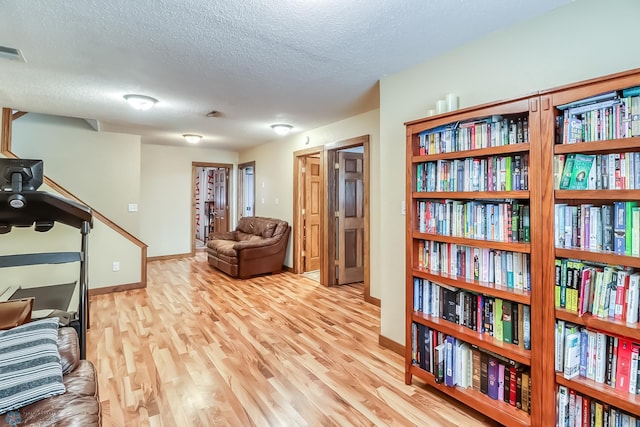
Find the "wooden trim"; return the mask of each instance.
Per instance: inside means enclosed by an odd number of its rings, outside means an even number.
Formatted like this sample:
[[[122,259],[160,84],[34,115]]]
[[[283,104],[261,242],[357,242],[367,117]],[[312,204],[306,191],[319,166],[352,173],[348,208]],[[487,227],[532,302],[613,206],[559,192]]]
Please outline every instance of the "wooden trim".
[[[164,255],[160,256],[148,257],[147,260],[148,262],[159,261],[178,259],[180,259],[189,258],[195,256],[190,253],[182,253],[184,254],[180,254]]]
[[[283,264],[282,270],[286,272],[293,273],[295,274],[294,269],[291,267],[284,265]]]
[[[16,112],[12,114],[12,120],[16,120],[25,115],[29,113],[28,112],[22,111],[16,111]]]
[[[293,222],[292,226],[293,240],[293,272],[296,274],[301,274],[305,271],[301,254],[303,245],[302,240],[304,235],[303,226],[303,220],[301,210],[304,205],[303,197],[304,193],[302,189],[304,185],[304,181],[302,178],[302,169],[304,158],[313,155],[320,155],[320,173],[323,177],[324,167],[322,154],[325,149],[321,146],[317,146],[297,151],[293,153],[294,168],[293,177]],[[322,249],[320,252],[320,274],[321,276],[320,283],[324,284],[323,280],[325,280],[323,271],[324,267],[323,261],[326,257]],[[323,234],[323,220],[321,220],[320,229],[321,246],[322,248]],[[321,185],[321,201],[324,205],[324,189]],[[325,207],[321,206],[321,211]]]
[[[106,294],[126,291],[138,289],[142,289],[146,288],[146,283],[140,282],[136,283],[111,286],[89,289],[88,292],[89,297]]]
[[[0,123],[2,127],[1,126],[0,133],[0,150],[2,154],[8,157],[16,157],[13,155],[9,156],[11,148],[11,142],[12,120],[11,116],[12,114],[12,110],[8,108],[2,108],[2,115]]]
[[[378,307],[382,306],[381,305],[381,300],[377,298],[371,296],[366,292],[367,290],[365,286],[365,293],[364,298],[365,302],[369,303]]]
[[[364,145],[369,143],[369,135],[364,135],[356,137],[347,139],[326,144],[324,147],[325,150],[341,150],[353,147]]]
[[[586,86],[591,86],[595,84],[601,83],[613,80],[617,80],[622,78],[633,77],[640,72],[640,67],[635,69],[629,70],[617,73],[585,80],[551,88],[540,91],[540,94],[551,94],[551,93],[563,91],[571,89],[575,89]],[[636,85],[632,84],[631,86]]]
[[[379,333],[378,341],[379,345],[392,351],[400,356],[404,356],[405,350],[405,346],[384,336]]]
[[[325,198],[326,202],[323,214],[323,220],[326,232],[322,234],[325,236],[325,245],[322,249],[322,253],[326,255],[326,282],[327,286],[337,285],[336,268],[336,221],[335,212],[339,209],[336,205],[336,199],[334,196],[338,190],[336,187],[336,170],[334,166],[337,159],[336,150],[330,149],[325,152],[326,177],[322,177],[325,189]]]

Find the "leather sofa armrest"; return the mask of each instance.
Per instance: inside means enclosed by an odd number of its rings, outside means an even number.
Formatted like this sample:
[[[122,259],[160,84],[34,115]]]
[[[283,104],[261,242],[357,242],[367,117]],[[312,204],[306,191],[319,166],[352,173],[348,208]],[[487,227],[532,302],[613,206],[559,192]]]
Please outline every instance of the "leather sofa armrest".
[[[73,371],[79,363],[79,345],[76,330],[70,327],[63,327],[58,329],[58,347],[60,355],[63,374],[67,374]]]
[[[209,240],[237,240],[236,232],[234,231],[227,231],[215,232],[215,231],[209,234]]]

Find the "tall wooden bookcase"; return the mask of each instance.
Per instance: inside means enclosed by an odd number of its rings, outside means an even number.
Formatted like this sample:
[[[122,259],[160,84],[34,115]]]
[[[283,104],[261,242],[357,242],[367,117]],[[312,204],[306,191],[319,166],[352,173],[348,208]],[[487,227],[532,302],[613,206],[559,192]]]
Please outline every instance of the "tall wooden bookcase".
[[[556,145],[557,117],[562,115],[564,106],[599,94],[640,86],[640,69],[539,92],[525,97],[481,105],[406,123],[406,195],[407,205],[406,228],[406,322],[405,383],[410,384],[414,376],[505,425],[556,426],[558,386],[565,386],[579,393],[640,417],[640,396],[582,378],[566,379],[554,369],[556,319],[628,338],[640,344],[640,325],[598,318],[587,313],[581,316],[555,306],[556,258],[574,259],[640,269],[640,257],[617,254],[605,251],[555,247],[554,204],[559,203],[574,205],[620,201],[640,201],[640,190],[559,190],[554,188],[554,155],[571,153],[602,154],[640,151],[640,137]],[[528,412],[499,399],[494,399],[472,387],[446,386],[435,373],[438,354],[430,354],[442,336],[450,336],[489,356],[507,359],[529,374],[530,382]],[[434,314],[429,311],[441,302],[429,297],[434,284],[475,298],[530,306],[530,347],[524,349],[521,342],[515,345],[481,330],[480,319],[472,323],[463,313],[467,299],[457,301],[462,308],[456,324],[441,311]],[[447,204],[466,205],[461,212],[475,212],[477,205],[528,205],[530,238],[523,242],[505,234],[469,233],[467,220],[454,216],[456,210]],[[511,252],[514,258],[528,257],[528,282],[514,286],[495,279],[495,269],[483,277],[475,271],[474,254],[491,254],[490,261]],[[493,181],[502,172],[489,169],[494,178],[488,178],[487,165],[507,157],[520,166],[519,174],[528,173],[528,188],[495,185]],[[528,125],[528,137],[497,142],[490,135],[501,129],[507,133],[516,122]],[[464,141],[458,146],[453,145],[448,130],[465,128]],[[427,367],[417,359],[430,357]],[[423,338],[425,331],[434,333],[428,338]],[[485,210],[478,218],[489,218]],[[474,170],[479,163],[485,172]],[[478,181],[487,179],[486,188]],[[465,158],[470,170],[464,171]],[[432,341],[421,347],[423,339]],[[521,163],[527,156],[526,169]]]

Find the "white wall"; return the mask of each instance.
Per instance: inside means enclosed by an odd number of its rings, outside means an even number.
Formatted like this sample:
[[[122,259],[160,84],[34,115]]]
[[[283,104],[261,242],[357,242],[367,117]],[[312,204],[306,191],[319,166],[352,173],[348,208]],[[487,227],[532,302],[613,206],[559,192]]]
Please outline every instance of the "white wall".
[[[192,162],[224,163],[238,165],[238,153],[197,147],[179,147],[143,144],[141,150],[141,175],[140,234],[143,241],[148,244],[148,257],[190,253],[192,234]],[[235,218],[236,193],[235,188],[236,167],[231,171],[229,196],[230,218]]]
[[[293,178],[294,152],[305,149],[369,134],[370,162],[371,166],[370,177],[370,233],[371,237],[370,248],[371,257],[370,288],[371,297],[379,298],[381,285],[379,278],[378,263],[373,260],[380,259],[379,251],[380,203],[379,190],[380,186],[379,167],[379,109],[368,112],[325,126],[278,139],[240,153],[240,163],[255,161],[256,202],[254,215],[280,218],[293,224]],[[287,266],[293,266],[292,239],[291,237],[285,260]],[[305,139],[308,135],[310,143],[305,145]]]
[[[637,38],[637,26],[630,22],[640,16],[640,0],[579,0],[568,5],[513,28],[493,34],[405,71],[381,80],[380,137],[381,213],[381,222],[384,226],[375,240],[382,247],[379,255],[372,258],[372,264],[381,266],[382,297],[381,308],[381,335],[404,344],[405,313],[404,309],[405,299],[404,254],[405,218],[399,212],[398,207],[405,197],[405,131],[404,122],[426,116],[426,112],[448,93],[459,94],[461,107],[519,96],[560,85],[629,69],[640,67],[640,51],[634,42]]]
[[[12,150],[18,157],[43,159],[45,174],[80,199],[135,236],[139,237],[139,214],[135,212],[128,212],[128,203],[139,204],[140,194],[140,137],[136,135],[94,131],[84,120],[78,119],[31,113],[13,121],[12,140]]]

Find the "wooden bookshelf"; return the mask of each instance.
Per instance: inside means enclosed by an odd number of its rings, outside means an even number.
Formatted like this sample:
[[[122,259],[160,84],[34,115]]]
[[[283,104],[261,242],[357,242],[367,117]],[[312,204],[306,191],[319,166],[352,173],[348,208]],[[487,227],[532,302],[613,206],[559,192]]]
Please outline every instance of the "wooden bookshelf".
[[[467,280],[463,278],[433,273],[427,270],[415,268],[413,273],[414,277],[418,277],[449,286],[463,289],[477,293],[491,296],[497,298],[506,299],[515,302],[530,305],[531,301],[531,291],[516,289],[485,282]]]
[[[555,154],[568,154],[572,153],[595,154],[607,154],[619,152],[631,152],[640,151],[640,137],[633,137],[627,138],[590,142],[586,142],[573,144],[556,144],[554,147]]]
[[[640,342],[640,323],[630,324],[623,321],[605,318],[601,318],[594,316],[590,313],[586,313],[581,316],[565,309],[557,308],[555,311],[557,319],[564,320],[568,322],[584,326],[588,328],[597,330],[612,335],[619,335],[628,337],[637,342]]]
[[[409,370],[411,374],[419,378],[432,387],[450,396],[484,414],[489,416],[500,423],[506,426],[532,426],[533,424],[529,415],[523,411],[519,410],[503,401],[491,399],[479,392],[469,388],[449,387],[435,381],[435,377],[431,374],[423,370],[416,366],[411,366]]]
[[[628,324],[619,320],[599,318],[587,313],[581,316],[576,313],[555,307],[554,299],[555,269],[555,259],[571,259],[628,268],[638,271],[640,267],[640,257],[627,256],[608,251],[574,248],[554,247],[554,208],[556,203],[575,205],[587,203],[595,205],[604,204],[610,205],[615,201],[640,201],[640,189],[557,190],[553,188],[553,180],[545,180],[542,186],[541,205],[547,231],[540,247],[531,250],[541,250],[543,254],[544,309],[549,321],[545,323],[544,341],[549,343],[545,348],[545,357],[551,361],[555,356],[555,320],[568,322],[610,335],[629,338],[633,342],[640,343],[640,328],[638,324]],[[556,117],[566,117],[564,110],[557,107],[572,103],[578,105],[588,98],[616,91],[619,95],[623,89],[640,85],[640,69],[547,90],[540,95],[543,108],[541,123],[542,176],[553,176],[554,155],[582,154],[601,155],[640,151],[640,137],[629,137],[588,142],[556,144],[559,139],[556,133],[562,126],[556,127]],[[545,422],[555,422],[551,415],[556,415],[557,403],[553,400],[558,386],[566,387],[590,398],[595,399],[636,416],[640,416],[640,396],[583,378],[565,379],[563,375],[554,372],[549,385],[544,392],[554,395],[545,400],[555,410],[545,414]],[[594,128],[597,115],[591,115],[581,123]],[[544,378],[549,378],[546,370]],[[598,111],[608,108],[603,106]],[[597,168],[597,161],[592,167]]]
[[[635,257],[617,254],[609,251],[586,250],[582,250],[575,248],[556,248],[555,252],[558,257],[565,258],[579,259],[587,261],[605,263],[613,265],[622,265],[631,267],[640,268],[640,257]]]
[[[580,393],[591,397],[640,417],[640,395],[631,394],[625,391],[616,389],[605,384],[598,383],[589,379],[578,377],[568,380],[562,374],[556,373],[556,383],[572,389]]]
[[[479,191],[475,192],[471,191],[467,192],[413,192],[409,198],[418,199],[461,199],[465,200],[480,199],[530,199],[529,191],[519,190],[521,191]]]
[[[446,320],[429,316],[419,312],[414,312],[413,321],[425,325],[442,332],[456,337],[468,343],[494,352],[515,361],[529,366],[531,363],[531,352],[517,345],[503,342],[496,339],[487,333],[480,333],[464,326],[453,323]]]
[[[535,242],[505,242],[420,232],[416,210],[420,202],[429,200],[440,201],[444,199],[466,201],[474,200],[492,203],[496,201],[507,203],[513,200],[529,201],[529,223],[531,239],[540,223],[539,205],[530,201],[540,193],[540,151],[533,148],[539,139],[539,106],[536,99],[520,98],[466,109],[457,114],[452,113],[407,123],[407,178],[406,182],[407,206],[406,284],[407,306],[406,341],[412,343],[412,324],[422,325],[446,335],[528,367],[531,378],[531,415],[500,401],[496,401],[477,391],[456,387],[448,387],[435,382],[433,375],[412,365],[412,346],[407,345],[405,352],[405,380],[409,385],[414,374],[433,386],[505,425],[541,425],[542,406],[538,397],[543,386],[541,365],[542,321],[538,302],[542,294],[542,288],[532,285],[541,282],[542,276],[535,267],[541,263],[535,249]],[[520,346],[499,341],[487,333],[483,334],[435,316],[413,310],[414,278],[426,280],[441,285],[529,306],[532,350],[525,350]],[[438,274],[418,265],[418,245],[420,241],[448,244],[525,254],[530,260],[528,268],[532,290],[516,289],[448,274],[450,267]],[[483,159],[492,157],[499,162],[510,156],[512,164],[521,155],[528,155],[528,185],[526,190],[500,191],[442,191],[422,192],[415,191],[419,164],[437,161],[449,162],[465,159]],[[470,127],[469,122],[474,122],[475,130],[482,133],[477,140],[469,145],[475,147],[487,141],[505,141],[503,132],[518,132],[518,140],[510,139],[509,144],[426,155],[421,155],[420,147],[426,148],[426,140],[420,141],[420,132],[452,124]],[[504,179],[498,172],[507,174],[526,173],[517,169],[497,171],[493,168],[494,179]],[[492,140],[481,123],[489,123],[489,132],[496,131],[499,137]],[[450,146],[466,146],[467,140],[455,139]],[[478,171],[464,170],[465,179]],[[520,131],[529,137],[520,141]],[[491,173],[491,169],[485,169],[483,178]]]
[[[582,316],[555,307],[555,259],[571,259],[626,268],[636,272],[640,271],[640,257],[605,251],[555,247],[554,232],[555,204],[610,204],[616,201],[640,201],[640,189],[556,190],[553,183],[555,156],[583,153],[597,155],[640,152],[640,136],[567,144],[557,144],[558,117],[563,115],[566,104],[584,104],[584,99],[609,92],[640,86],[640,69],[638,69],[541,91],[526,97],[495,102],[406,123],[406,196],[407,204],[406,227],[406,343],[412,343],[412,323],[420,324],[520,362],[527,358],[531,371],[531,416],[472,390],[467,390],[436,384],[431,374],[411,365],[411,344],[405,347],[405,381],[410,384],[413,374],[468,405],[472,406],[505,425],[551,426],[556,424],[557,387],[566,387],[640,417],[640,396],[619,391],[612,387],[581,379],[566,380],[554,370],[556,320],[561,320],[610,334],[628,338],[635,343],[640,343],[640,325],[593,317],[589,313]],[[413,278],[529,305],[531,312],[531,351],[524,353],[459,325],[413,310]],[[489,201],[496,200],[523,200],[529,204],[531,243],[497,242],[419,232],[417,207],[421,200],[440,200],[444,199]],[[520,291],[431,271],[420,267],[417,254],[420,240],[524,253],[530,257],[531,291]],[[528,190],[510,191],[416,192],[417,164],[437,161],[452,162],[457,159],[513,156],[528,153]],[[529,129],[527,142],[494,147],[424,155],[425,142],[422,135],[438,128],[496,116],[508,117],[526,115]]]
[[[467,157],[473,157],[475,158],[492,156],[509,154],[528,153],[530,149],[530,143],[519,143],[508,145],[459,151],[453,152],[419,156],[415,156],[411,159],[413,163],[419,163],[428,161],[445,160],[462,158]]]

